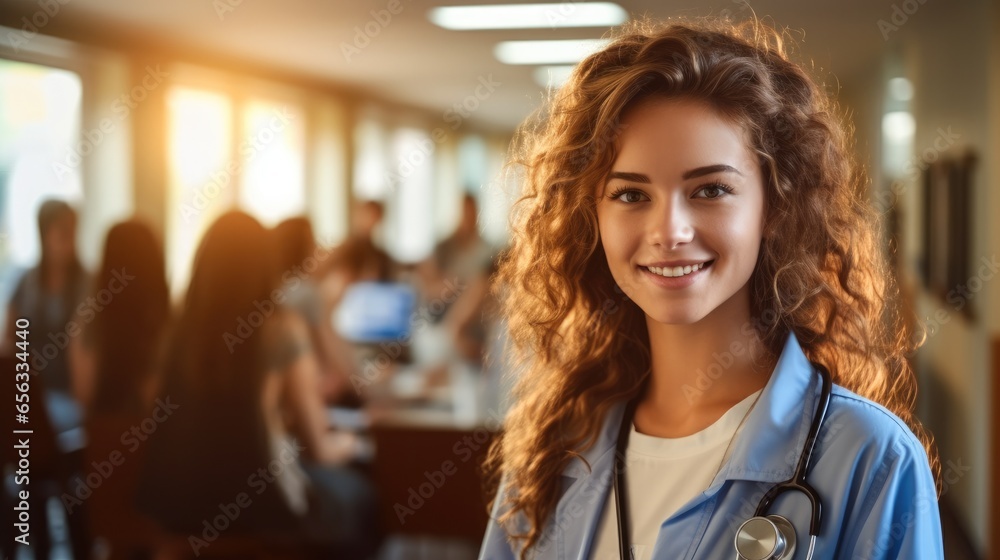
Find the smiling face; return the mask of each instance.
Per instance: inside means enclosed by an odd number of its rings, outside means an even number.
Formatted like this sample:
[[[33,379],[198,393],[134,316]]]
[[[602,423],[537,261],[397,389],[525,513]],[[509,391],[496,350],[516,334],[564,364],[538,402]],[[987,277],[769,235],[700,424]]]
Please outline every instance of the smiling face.
[[[641,102],[625,114],[618,154],[605,184],[598,187],[597,215],[602,243],[614,281],[647,314],[647,319],[667,324],[695,324],[716,311],[746,317],[749,313],[749,281],[757,261],[764,223],[765,195],[760,166],[746,142],[742,128],[728,120],[710,106],[694,100],[653,98]]]

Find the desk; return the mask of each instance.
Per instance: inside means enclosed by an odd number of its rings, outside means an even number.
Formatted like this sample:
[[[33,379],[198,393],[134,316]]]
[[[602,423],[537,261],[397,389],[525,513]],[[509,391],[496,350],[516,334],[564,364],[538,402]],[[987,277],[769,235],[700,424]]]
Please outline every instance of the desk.
[[[379,494],[379,517],[382,528],[388,533],[464,538],[477,542],[482,540],[488,520],[481,465],[500,424],[487,421],[475,424],[457,423],[449,411],[404,409],[377,416],[369,426],[375,448],[372,475]]]

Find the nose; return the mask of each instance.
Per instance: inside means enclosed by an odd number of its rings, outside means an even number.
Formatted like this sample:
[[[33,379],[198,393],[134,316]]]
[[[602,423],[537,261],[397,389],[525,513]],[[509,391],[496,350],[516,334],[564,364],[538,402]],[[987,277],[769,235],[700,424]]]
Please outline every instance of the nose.
[[[682,201],[666,200],[659,210],[650,214],[649,218],[650,222],[648,228],[650,244],[672,250],[693,240],[694,232],[692,217],[689,210]]]

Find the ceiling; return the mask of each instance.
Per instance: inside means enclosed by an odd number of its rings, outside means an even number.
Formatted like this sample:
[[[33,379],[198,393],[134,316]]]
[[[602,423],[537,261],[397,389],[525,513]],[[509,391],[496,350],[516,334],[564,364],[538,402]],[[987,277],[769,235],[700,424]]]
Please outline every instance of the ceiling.
[[[493,92],[467,104],[476,108],[468,114],[467,121],[484,130],[511,131],[540,102],[544,91],[532,78],[533,67],[502,65],[491,53],[496,42],[509,39],[579,38],[600,37],[606,28],[479,31],[448,31],[428,22],[427,11],[437,5],[499,3],[495,1],[415,0],[286,0],[281,2],[262,0],[73,0],[60,7],[49,28],[55,34],[90,37],[118,32],[189,52],[204,53],[301,76],[308,79],[333,82],[387,100],[425,109],[449,125],[447,110],[475,95],[480,80],[494,82]],[[620,4],[634,17],[720,14],[726,12],[738,17],[770,17],[777,24],[797,31],[800,55],[833,74],[842,85],[881,62],[881,51],[888,47],[876,22],[892,17],[891,4],[866,0],[818,0],[810,2],[787,0],[755,0],[750,8],[739,0],[693,1],[619,0]],[[0,0],[4,23],[10,26],[40,9],[35,2]]]

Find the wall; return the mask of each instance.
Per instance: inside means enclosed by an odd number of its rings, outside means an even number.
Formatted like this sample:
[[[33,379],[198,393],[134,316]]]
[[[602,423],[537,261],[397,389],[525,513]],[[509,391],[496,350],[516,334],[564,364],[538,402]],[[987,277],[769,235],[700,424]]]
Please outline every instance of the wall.
[[[980,158],[974,175],[970,257],[973,275],[980,271],[981,259],[994,260],[1000,253],[995,217],[1000,213],[1000,201],[992,185],[997,184],[996,129],[991,133],[987,115],[997,110],[997,95],[989,95],[990,74],[996,74],[995,62],[991,65],[991,5],[984,1],[947,3],[928,0],[916,9],[888,40],[899,42],[902,67],[915,87],[911,109],[915,119],[914,160],[918,166],[972,148]],[[989,402],[990,340],[998,331],[996,307],[1000,290],[1000,276],[984,267],[980,291],[970,289],[981,284],[969,276],[970,298],[944,299],[921,290],[917,294],[918,315],[927,323],[929,337],[917,363],[926,382],[921,389],[929,413],[925,420],[937,438],[944,476],[943,498],[953,504],[976,546],[984,552],[988,541],[989,450],[986,444],[990,409]],[[900,200],[907,219],[920,226],[922,185],[920,175],[909,177]],[[910,236],[902,248],[905,262],[913,275],[921,255],[920,236]],[[967,303],[975,315],[970,320],[958,308]]]

